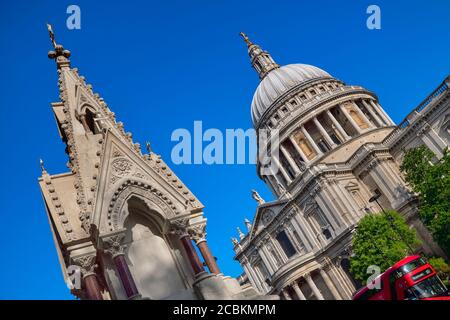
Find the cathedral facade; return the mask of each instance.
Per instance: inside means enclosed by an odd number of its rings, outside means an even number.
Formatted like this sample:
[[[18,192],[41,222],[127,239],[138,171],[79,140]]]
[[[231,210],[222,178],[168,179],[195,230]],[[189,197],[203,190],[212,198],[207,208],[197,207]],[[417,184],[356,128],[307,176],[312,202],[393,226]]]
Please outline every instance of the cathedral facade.
[[[269,54],[242,34],[246,43],[252,66],[258,73],[260,80],[251,105],[251,115],[255,130],[279,131],[279,156],[273,159],[277,169],[270,174],[261,174],[264,165],[257,163],[258,174],[277,199],[267,203],[253,190],[253,196],[258,203],[253,222],[245,221],[248,231],[245,235],[239,228],[239,239],[232,238],[236,258],[246,272],[239,278],[242,283],[248,282],[261,293],[278,295],[285,300],[334,299],[350,299],[358,286],[349,273],[352,235],[359,220],[366,214],[390,208],[400,212],[410,226],[415,228],[423,243],[421,250],[426,254],[444,255],[418,217],[418,199],[408,188],[399,168],[405,150],[425,144],[439,159],[450,142],[450,77],[446,78],[435,90],[397,126],[381,106],[376,95],[360,86],[349,85],[314,66],[302,64],[278,65]],[[375,196],[379,204],[369,200]]]
[[[242,288],[236,279],[222,274],[208,246],[206,239],[206,219],[203,214],[203,205],[191,192],[160,157],[147,146],[148,153],[142,154],[140,145],[134,142],[131,133],[125,132],[123,124],[115,119],[115,115],[101,98],[69,62],[70,52],[56,43],[52,29],[48,26],[54,50],[49,52],[49,58],[54,59],[57,67],[60,101],[51,104],[61,139],[66,145],[69,173],[49,174],[41,161],[42,173],[39,182],[65,281],[72,287],[72,293],[82,299],[104,300],[113,299],[264,299],[252,287]]]

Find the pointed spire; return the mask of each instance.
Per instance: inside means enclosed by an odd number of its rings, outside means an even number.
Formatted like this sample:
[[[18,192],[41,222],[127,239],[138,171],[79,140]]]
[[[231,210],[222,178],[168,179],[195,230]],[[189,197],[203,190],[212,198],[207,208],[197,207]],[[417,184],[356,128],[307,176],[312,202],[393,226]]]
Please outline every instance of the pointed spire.
[[[257,45],[250,41],[250,40],[246,34],[242,32],[240,32],[241,37],[243,38],[247,45],[248,49],[248,53],[250,57],[252,65],[259,75],[260,81],[271,71],[280,67],[273,59],[270,54],[266,51],[262,50],[260,46]]]
[[[234,237],[232,237],[231,240],[234,246],[237,246],[239,243],[239,241]]]
[[[237,227],[237,229],[239,237],[241,240],[245,238],[245,236],[239,227]]]
[[[64,66],[70,66],[70,62],[68,58],[69,58],[71,54],[69,50],[65,50],[63,46],[56,43],[55,37],[52,26],[51,25],[47,23],[47,27],[52,45],[54,49],[48,52],[48,56],[50,59],[54,59],[57,63],[58,69]]]

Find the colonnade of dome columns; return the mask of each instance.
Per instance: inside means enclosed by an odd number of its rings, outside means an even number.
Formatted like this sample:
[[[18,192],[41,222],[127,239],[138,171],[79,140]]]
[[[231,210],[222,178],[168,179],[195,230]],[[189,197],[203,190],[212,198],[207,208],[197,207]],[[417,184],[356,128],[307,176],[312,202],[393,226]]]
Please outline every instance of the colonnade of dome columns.
[[[268,179],[274,190],[279,190],[281,186],[286,187],[311,163],[333,149],[359,135],[374,129],[394,125],[393,121],[389,117],[377,103],[371,99],[359,99],[338,104],[318,114],[301,124],[280,143],[279,155],[279,159],[274,158],[275,163],[280,172],[269,179]]]

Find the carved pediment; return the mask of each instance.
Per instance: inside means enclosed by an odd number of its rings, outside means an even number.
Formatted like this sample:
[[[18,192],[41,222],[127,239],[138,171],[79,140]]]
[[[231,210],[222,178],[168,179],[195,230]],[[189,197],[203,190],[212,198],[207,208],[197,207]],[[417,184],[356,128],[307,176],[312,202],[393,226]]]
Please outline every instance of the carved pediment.
[[[253,223],[251,224],[252,228],[249,233],[251,238],[255,236],[258,231],[264,228],[271,223],[271,222],[278,214],[288,202],[288,200],[276,200],[278,201],[266,202],[264,205],[258,206]]]
[[[350,191],[359,190],[359,185],[356,183],[352,181],[351,181],[349,182],[345,185],[345,188]]]

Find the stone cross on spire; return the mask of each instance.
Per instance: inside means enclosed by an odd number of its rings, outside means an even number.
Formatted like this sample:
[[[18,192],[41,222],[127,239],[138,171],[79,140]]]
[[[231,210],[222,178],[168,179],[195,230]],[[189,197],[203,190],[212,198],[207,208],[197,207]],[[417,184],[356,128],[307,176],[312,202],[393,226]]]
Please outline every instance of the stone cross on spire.
[[[48,56],[50,59],[54,59],[57,63],[58,69],[64,66],[70,66],[70,61],[67,59],[71,56],[69,55],[71,54],[69,50],[65,50],[63,46],[56,43],[55,37],[52,26],[51,25],[47,23],[47,27],[52,45],[54,49],[54,50],[48,52]]]
[[[57,45],[55,40],[55,36],[51,25],[48,22],[47,24],[47,28],[49,32],[49,35],[53,46],[56,50]]]

